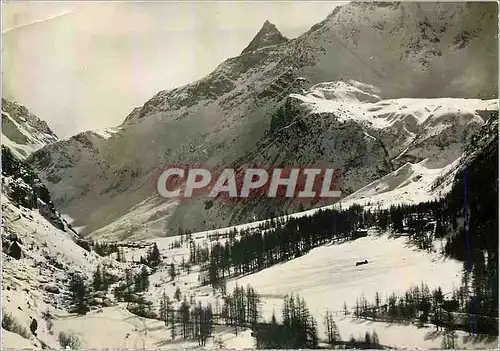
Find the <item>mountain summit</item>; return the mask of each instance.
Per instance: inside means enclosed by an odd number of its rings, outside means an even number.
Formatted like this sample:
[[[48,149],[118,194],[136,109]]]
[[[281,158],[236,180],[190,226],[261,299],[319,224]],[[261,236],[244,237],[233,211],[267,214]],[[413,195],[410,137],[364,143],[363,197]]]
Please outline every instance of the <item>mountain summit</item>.
[[[253,39],[247,47],[243,50],[241,54],[244,54],[248,52],[253,51],[257,49],[265,47],[284,43],[288,42],[288,39],[282,35],[280,31],[276,27],[276,26],[267,20],[266,20],[260,30]]]

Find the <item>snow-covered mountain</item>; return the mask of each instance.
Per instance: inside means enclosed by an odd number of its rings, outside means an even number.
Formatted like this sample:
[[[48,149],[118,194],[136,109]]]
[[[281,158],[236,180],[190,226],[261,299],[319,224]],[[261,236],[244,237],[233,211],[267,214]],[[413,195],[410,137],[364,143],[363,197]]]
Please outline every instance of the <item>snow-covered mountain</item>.
[[[130,113],[119,127],[85,132],[59,141],[46,124],[19,105],[2,99],[2,348],[65,348],[69,338],[71,348],[199,349],[255,348],[260,322],[264,328],[277,327],[286,313],[285,295],[299,293],[315,322],[321,347],[326,347],[324,318],[329,310],[342,346],[358,347],[376,335],[377,347],[422,349],[439,348],[492,348],[498,344],[497,291],[498,244],[497,231],[498,136],[497,61],[497,6],[489,3],[351,3],[337,9],[297,39],[287,39],[268,21],[239,56],[227,60],[208,76],[187,86],[160,92]],[[262,198],[239,204],[209,203],[203,198],[182,202],[157,197],[155,179],[164,164],[175,162],[241,166],[247,164],[327,164],[340,169],[339,185],[344,197],[335,203],[298,204]],[[206,332],[205,318],[210,319],[210,337],[204,346],[193,337]],[[237,288],[251,284],[258,294],[253,296],[250,287],[236,298]],[[248,322],[254,301],[259,307],[255,322]],[[481,336],[467,329],[480,326]]]
[[[411,99],[407,98],[383,100],[373,92],[379,92],[378,88],[355,81],[348,81],[320,83],[314,86],[303,94],[291,94],[290,97],[300,100],[314,115],[333,118],[342,123],[357,122],[367,131],[366,137],[374,139],[380,138],[388,153],[388,157],[396,164],[409,161],[416,162],[426,159],[428,165],[437,167],[444,166],[457,159],[463,152],[462,147],[465,142],[485,121],[491,112],[498,110],[498,99],[488,100],[447,98],[427,99]]]
[[[432,248],[425,250],[417,248],[410,236],[370,228],[359,238],[342,238],[328,242],[278,264],[244,274],[234,272],[225,278],[224,288],[213,288],[205,282],[209,274],[202,249],[214,255],[216,245],[235,245],[234,240],[241,240],[256,230],[259,235],[284,226],[293,219],[321,218],[324,209],[314,209],[270,221],[243,224],[239,226],[133,243],[127,242],[117,243],[118,250],[104,251],[94,243],[80,240],[66,223],[60,228],[47,218],[47,192],[34,191],[39,181],[28,167],[3,148],[2,153],[2,302],[2,348],[32,349],[65,347],[65,339],[71,338],[71,348],[110,348],[201,349],[194,338],[183,338],[183,325],[179,316],[172,333],[170,318],[165,324],[161,315],[163,303],[180,315],[188,303],[191,317],[196,320],[195,306],[212,306],[221,319],[230,293],[234,288],[251,285],[259,293],[260,319],[269,322],[274,314],[281,320],[284,296],[297,292],[303,297],[312,317],[319,321],[324,320],[326,311],[331,311],[341,342],[364,339],[366,334],[377,335],[378,343],[387,347],[421,349],[439,348],[448,337],[447,331],[437,331],[431,323],[398,323],[357,316],[360,297],[369,301],[373,297],[387,300],[392,293],[403,294],[416,287],[422,287],[421,292],[439,287],[445,296],[455,296],[457,287],[463,284],[463,262],[443,255],[443,246],[453,237],[437,238],[435,228],[428,233],[434,237]],[[417,203],[437,199],[449,191],[457,169],[467,166],[471,174],[485,172],[482,168],[498,157],[498,116],[492,116],[471,137],[462,157],[443,169],[430,169],[424,160],[415,164],[407,164],[361,189],[334,206],[338,209],[361,203],[365,209],[379,210],[400,203]],[[203,349],[234,348],[255,348],[256,332],[246,325],[228,327],[224,322],[215,322],[209,339]],[[454,348],[493,348],[499,341],[494,335],[469,335],[465,330],[453,331]],[[87,310],[80,314],[74,299],[80,298],[73,282],[76,276],[83,278],[86,293],[81,297]],[[150,253],[152,243],[158,250],[159,263],[154,266],[144,258]],[[102,276],[112,284],[105,290],[96,287],[98,266]],[[140,272],[146,272],[150,284],[144,291],[138,291]],[[120,295],[121,286],[128,284],[134,291],[126,303]],[[336,98],[344,96],[360,84],[350,82],[351,87],[333,91]],[[377,120],[388,123],[387,116],[369,116],[361,123]],[[326,327],[320,323],[317,328],[323,347]],[[303,105],[303,100],[309,93],[289,97]],[[454,324],[461,319],[462,313],[452,312]],[[21,182],[25,191],[14,191],[13,185]],[[29,201],[29,195],[36,194],[36,206]],[[370,263],[365,266],[357,266],[360,258]],[[311,92],[323,99],[316,86]],[[131,211],[129,226],[136,219]],[[305,109],[313,109],[315,105],[304,104]],[[490,106],[487,101],[479,106]],[[498,179],[489,179],[492,185]],[[489,157],[482,161],[481,154]]]
[[[57,137],[50,129],[46,123],[33,114],[29,112],[27,108],[9,100],[2,98],[2,145],[6,145],[19,157],[24,159],[32,153],[46,145],[58,141]]]
[[[488,3],[354,3],[337,8],[324,20],[296,39],[286,41],[272,24],[266,22],[252,43],[240,56],[228,59],[205,78],[183,87],[158,93],[142,106],[134,109],[117,132],[106,139],[93,132],[86,132],[39,150],[29,159],[51,190],[56,205],[75,220],[75,225],[87,227],[81,233],[135,238],[167,235],[177,232],[179,228],[201,229],[245,222],[253,217],[276,212],[283,204],[264,203],[250,204],[254,209],[218,205],[207,209],[203,199],[180,204],[157,198],[154,182],[158,170],[166,163],[242,164],[255,161],[278,162],[328,162],[343,170],[341,189],[347,195],[410,162],[426,160],[426,168],[444,168],[461,156],[462,137],[483,123],[493,103],[485,100],[495,98],[497,77],[490,73],[496,71],[496,6]],[[303,123],[309,128],[305,134],[295,127],[281,130],[289,119]]]

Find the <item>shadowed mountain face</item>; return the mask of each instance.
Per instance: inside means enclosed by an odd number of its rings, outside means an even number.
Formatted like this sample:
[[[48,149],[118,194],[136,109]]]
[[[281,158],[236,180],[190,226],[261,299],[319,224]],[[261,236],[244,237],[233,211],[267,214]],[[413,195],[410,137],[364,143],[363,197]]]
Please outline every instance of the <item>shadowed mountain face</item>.
[[[206,198],[181,203],[165,201],[156,195],[155,177],[164,164],[197,162],[211,165],[244,164],[253,162],[278,164],[325,162],[342,169],[341,188],[347,194],[390,172],[406,161],[416,162],[428,157],[431,167],[442,167],[460,156],[459,141],[465,130],[476,128],[485,122],[479,115],[490,109],[489,105],[464,104],[468,111],[451,111],[461,115],[456,119],[441,113],[448,103],[423,100],[410,106],[394,98],[439,98],[444,97],[489,99],[497,96],[497,3],[352,3],[338,8],[323,21],[298,38],[287,41],[272,24],[266,23],[241,56],[228,59],[206,77],[186,86],[158,93],[142,106],[134,109],[113,135],[86,132],[43,148],[30,157],[30,161],[38,170],[51,190],[56,206],[75,219],[75,226],[87,226],[82,233],[102,237],[136,238],[177,233],[178,228],[200,229],[240,222],[285,208],[292,210],[294,205],[262,201],[241,207],[207,203]],[[439,150],[449,146],[454,153],[438,160]],[[431,149],[427,147],[421,140],[431,140]],[[385,121],[382,128],[376,127],[381,120]]]

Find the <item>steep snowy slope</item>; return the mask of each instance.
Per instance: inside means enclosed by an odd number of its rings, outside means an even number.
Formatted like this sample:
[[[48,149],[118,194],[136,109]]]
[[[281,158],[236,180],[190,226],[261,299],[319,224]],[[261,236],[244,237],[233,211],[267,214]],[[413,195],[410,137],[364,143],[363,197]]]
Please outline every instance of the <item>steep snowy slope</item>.
[[[9,147],[19,158],[24,159],[32,153],[46,145],[58,141],[57,137],[50,129],[46,123],[31,113],[23,106],[2,98],[2,145]]]
[[[44,311],[54,311],[58,309],[64,309],[68,306],[67,283],[70,272],[78,272],[89,277],[98,259],[73,242],[72,235],[56,228],[36,211],[19,208],[13,204],[2,191],[2,244],[3,248],[2,257],[2,306],[4,313],[11,314],[18,323],[28,330],[32,318],[38,321],[37,338],[28,331],[29,343],[40,348],[43,343],[54,347],[58,346],[57,337],[49,333],[49,327],[43,317]],[[3,347],[12,348],[19,348],[27,343],[18,342],[22,337],[18,335],[17,337],[8,337],[3,340]],[[20,248],[21,256],[18,260],[12,256],[13,245]]]
[[[377,108],[387,104],[395,104],[385,112],[392,113],[407,102],[394,102],[395,98],[451,97],[494,98],[496,91],[496,54],[496,5],[485,3],[403,3],[385,4],[352,3],[337,9],[324,20],[299,38],[285,42],[281,40],[227,60],[208,76],[189,85],[168,91],[161,91],[127,117],[119,132],[105,139],[88,132],[43,149],[30,158],[54,194],[55,202],[62,210],[74,219],[77,226],[87,226],[82,233],[86,235],[110,224],[144,201],[161,203],[161,199],[150,199],[155,196],[154,179],[162,165],[170,163],[240,164],[258,159],[263,146],[278,144],[270,150],[272,162],[289,162],[304,140],[311,140],[303,152],[313,152],[307,162],[333,161],[336,166],[345,168],[343,191],[348,194],[394,170],[387,159],[399,156],[393,168],[428,157],[434,158],[434,167],[444,167],[459,156],[456,146],[464,127],[480,123],[471,106],[453,126],[442,130],[441,126],[455,123],[452,117],[455,107],[438,119],[432,118],[417,127],[428,134],[419,134],[423,139],[408,140],[419,117],[405,116],[424,111],[426,107],[409,106],[387,132],[385,127],[378,135],[366,134],[358,118],[341,128],[340,121],[324,116],[322,123],[301,137],[288,137],[297,130],[286,131],[276,137],[271,133],[277,116],[286,108],[290,94],[304,94],[311,84],[349,79],[364,83],[355,87],[366,94],[367,84],[378,86],[379,90],[364,97]],[[220,206],[207,211],[202,200],[187,203],[165,211],[159,209],[153,220],[157,224],[161,216],[167,226],[150,232],[153,237],[176,233],[179,228],[201,229],[245,222],[250,218],[274,210],[282,205],[262,203],[258,213],[250,213],[243,208],[230,209]],[[443,160],[437,158],[443,143],[454,151]],[[450,105],[439,101],[430,101],[428,108],[429,112],[442,105]],[[263,27],[263,38],[277,32],[268,25]],[[315,87],[324,91],[340,88],[327,83]],[[298,112],[306,115],[311,123],[314,117],[302,106]],[[358,93],[350,92],[349,98],[359,98]],[[344,141],[357,147],[348,148],[342,145]],[[385,119],[374,111],[370,115],[378,115],[377,121]],[[303,162],[306,157],[299,157],[297,162]],[[385,100],[376,104],[378,96]],[[121,231],[119,235],[135,235]]]
[[[2,147],[2,174],[1,197],[2,223],[1,233],[2,289],[2,308],[3,318],[12,322],[1,324],[7,330],[1,347],[14,348],[30,347],[40,349],[48,345],[51,349],[58,347],[57,335],[52,329],[54,313],[73,309],[69,285],[71,277],[76,274],[89,281],[98,264],[105,269],[108,275],[121,278],[123,271],[123,265],[108,257],[103,258],[84,249],[80,240],[52,206],[47,189],[41,186],[35,174],[6,148]],[[110,299],[101,295],[101,303],[111,303]],[[35,333],[30,330],[33,320],[37,321]]]
[[[15,206],[6,195],[2,192],[2,297],[2,306],[3,312],[11,315],[18,324],[27,330],[25,337],[3,330],[4,336],[1,347],[19,349],[25,347],[39,349],[44,345],[54,348],[59,348],[58,331],[69,332],[68,325],[62,320],[59,326],[57,320],[63,315],[68,315],[67,311],[71,309],[71,300],[68,286],[72,274],[78,274],[85,277],[88,285],[91,281],[92,275],[99,264],[108,274],[122,277],[126,264],[118,263],[113,258],[101,257],[94,252],[89,252],[75,243],[75,239],[71,232],[65,232],[56,228],[35,210],[29,210]],[[112,304],[113,297],[109,293],[107,297],[100,295],[101,303],[96,303],[93,310],[101,304],[108,305]],[[35,337],[28,329],[33,318],[38,324]],[[19,259],[12,256],[12,245],[19,247],[21,255]],[[47,312],[52,316],[51,322],[47,318]]]

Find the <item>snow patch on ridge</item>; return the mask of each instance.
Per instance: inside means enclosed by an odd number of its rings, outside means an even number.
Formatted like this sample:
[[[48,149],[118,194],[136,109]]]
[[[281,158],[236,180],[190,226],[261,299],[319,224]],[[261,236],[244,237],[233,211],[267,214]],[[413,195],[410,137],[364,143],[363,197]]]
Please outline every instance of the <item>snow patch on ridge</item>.
[[[421,99],[408,98],[381,100],[380,96],[375,94],[378,90],[372,86],[352,80],[348,81],[328,82],[313,85],[306,94],[290,94],[290,97],[300,100],[313,113],[333,113],[341,121],[355,120],[377,129],[389,128],[406,118],[412,117],[418,126],[428,122],[432,124],[428,136],[435,135],[447,127],[446,123],[432,123],[432,121],[438,121],[442,118],[453,115],[459,114],[463,115],[470,114],[473,121],[484,122],[476,111],[498,110],[498,99],[487,100],[473,99],[449,98]]]

